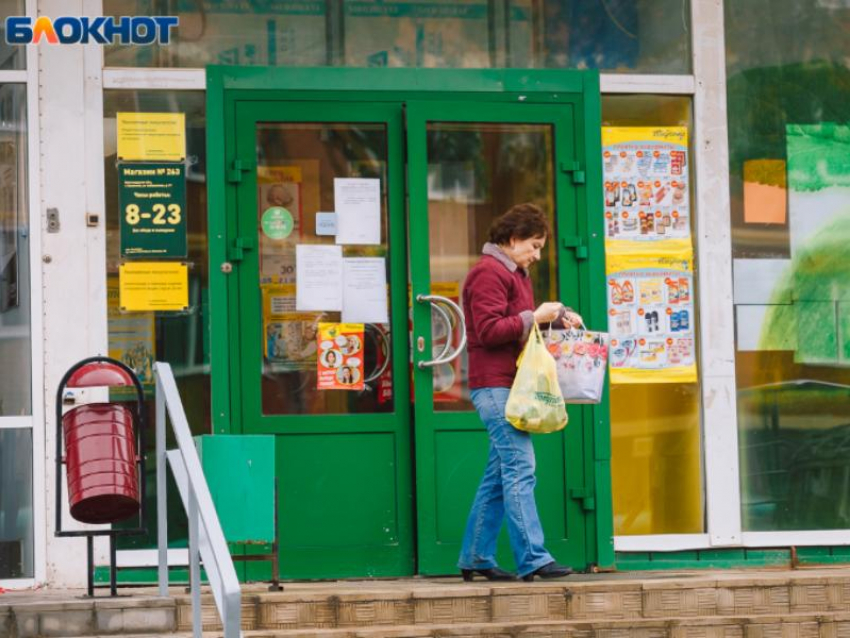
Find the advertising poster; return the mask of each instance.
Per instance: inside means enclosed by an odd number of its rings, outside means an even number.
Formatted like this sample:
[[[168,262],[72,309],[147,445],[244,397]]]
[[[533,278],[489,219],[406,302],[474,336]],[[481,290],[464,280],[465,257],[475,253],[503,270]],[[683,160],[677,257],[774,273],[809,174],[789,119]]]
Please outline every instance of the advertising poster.
[[[624,241],[655,242],[659,241],[680,240],[682,247],[690,246],[691,228],[690,210],[688,140],[686,127],[602,127],[605,231],[606,243]]]
[[[693,280],[693,265],[690,251],[660,251],[653,255],[637,252],[607,255],[607,288],[609,316],[611,383],[679,383],[696,382],[695,338]]]
[[[120,253],[122,257],[141,258],[185,258],[187,253],[186,188],[185,168],[184,164],[153,164],[123,163],[118,166],[120,222]]]
[[[262,291],[264,338],[263,349],[264,359],[275,371],[313,370],[317,355],[317,340],[318,326],[323,314],[296,312],[295,305],[295,286],[291,284],[266,284],[261,286]]]
[[[365,325],[361,323],[320,323],[318,327],[317,346],[318,390],[364,390],[364,363],[363,350]]]
[[[258,227],[260,242],[260,273],[263,281],[275,283],[294,283],[295,261],[295,253],[294,246],[302,236],[303,230],[302,218],[303,200],[301,191],[303,176],[301,166],[259,166],[257,175]]]
[[[156,357],[155,344],[155,325],[154,312],[122,313],[120,309],[118,277],[110,276],[107,280],[107,314],[109,339],[108,344],[108,356],[124,363],[137,374],[146,393],[153,390],[154,382],[152,368]],[[129,396],[136,397],[135,390],[125,393]]]

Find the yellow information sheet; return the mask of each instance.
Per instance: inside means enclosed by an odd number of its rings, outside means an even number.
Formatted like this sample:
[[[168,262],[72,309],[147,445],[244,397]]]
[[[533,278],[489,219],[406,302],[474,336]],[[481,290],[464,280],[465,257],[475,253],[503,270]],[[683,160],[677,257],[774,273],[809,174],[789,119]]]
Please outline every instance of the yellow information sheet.
[[[180,311],[188,309],[188,269],[186,263],[176,262],[130,262],[119,265],[119,293],[121,310],[126,312],[151,311]]]
[[[117,155],[119,160],[148,161],[184,161],[186,154],[185,113],[162,113],[118,112],[117,117]]]

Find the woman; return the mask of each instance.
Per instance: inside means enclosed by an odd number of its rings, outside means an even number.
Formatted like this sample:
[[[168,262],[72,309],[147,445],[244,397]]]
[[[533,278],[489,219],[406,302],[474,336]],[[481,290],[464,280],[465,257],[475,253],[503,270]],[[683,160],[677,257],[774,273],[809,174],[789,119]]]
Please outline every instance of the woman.
[[[469,377],[472,401],[487,429],[490,441],[489,460],[469,516],[458,565],[468,582],[476,572],[489,580],[516,580],[516,575],[498,568],[495,561],[496,542],[503,518],[507,519],[508,532],[519,576],[529,582],[535,577],[554,578],[569,575],[573,570],[556,563],[544,547],[544,539],[534,497],[534,452],[529,434],[515,429],[505,418],[505,406],[516,371],[516,362],[534,322],[580,325],[582,318],[557,302],[546,302],[535,309],[528,268],[539,260],[549,233],[548,221],[541,209],[526,202],[515,206],[493,222],[481,258],[468,275],[463,292],[463,303],[467,329]]]

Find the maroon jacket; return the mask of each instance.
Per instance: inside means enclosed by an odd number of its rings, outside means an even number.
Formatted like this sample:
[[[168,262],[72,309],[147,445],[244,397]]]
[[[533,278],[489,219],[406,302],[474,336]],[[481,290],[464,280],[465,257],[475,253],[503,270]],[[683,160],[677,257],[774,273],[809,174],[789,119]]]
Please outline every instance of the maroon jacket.
[[[470,389],[486,387],[511,387],[516,373],[516,362],[533,323],[534,302],[531,282],[527,272],[520,268],[495,245],[489,243],[484,246],[483,255],[467,276],[463,292],[463,307],[466,324]]]

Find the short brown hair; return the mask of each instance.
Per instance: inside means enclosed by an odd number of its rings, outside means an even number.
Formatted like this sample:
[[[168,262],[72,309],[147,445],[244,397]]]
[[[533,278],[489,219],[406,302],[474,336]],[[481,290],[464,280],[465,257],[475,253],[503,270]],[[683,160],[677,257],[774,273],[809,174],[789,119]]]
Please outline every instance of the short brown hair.
[[[522,240],[534,237],[547,237],[550,233],[550,228],[548,220],[542,209],[533,203],[522,203],[512,207],[506,212],[494,220],[489,230],[489,241],[496,244],[503,245],[508,244],[513,237]]]

